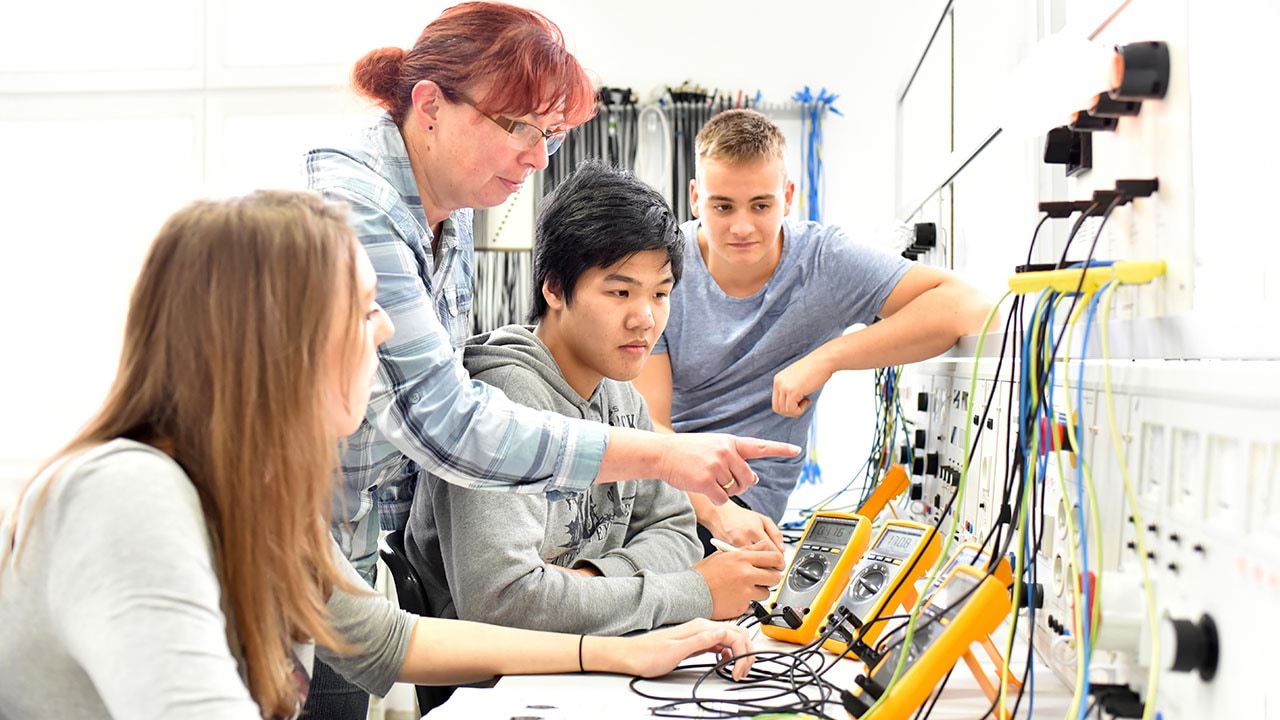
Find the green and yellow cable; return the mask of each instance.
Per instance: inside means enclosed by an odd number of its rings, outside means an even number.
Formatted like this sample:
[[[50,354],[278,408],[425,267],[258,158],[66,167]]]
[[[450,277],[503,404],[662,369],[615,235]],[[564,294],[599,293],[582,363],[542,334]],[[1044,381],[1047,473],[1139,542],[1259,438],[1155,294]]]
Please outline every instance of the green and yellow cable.
[[[1111,298],[1117,285],[1110,284],[1102,291],[1100,311],[1102,315],[1101,322],[1101,337],[1104,366],[1104,393],[1111,437],[1120,469],[1125,492],[1131,509],[1138,556],[1142,573],[1151,642],[1151,657],[1142,720],[1154,720],[1159,677],[1160,643],[1159,623],[1152,578],[1149,569],[1143,522],[1127,466],[1126,456],[1117,427],[1111,383],[1108,326]]]

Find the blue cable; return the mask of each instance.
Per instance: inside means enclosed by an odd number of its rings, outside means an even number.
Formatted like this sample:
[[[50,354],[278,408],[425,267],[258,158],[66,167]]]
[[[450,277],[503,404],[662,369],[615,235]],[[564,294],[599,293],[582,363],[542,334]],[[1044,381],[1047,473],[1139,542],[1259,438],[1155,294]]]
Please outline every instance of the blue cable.
[[[1029,394],[1031,345],[1032,330],[1039,325],[1042,314],[1052,327],[1056,294],[1046,290],[1039,295],[1022,341],[1023,359],[1021,371],[1019,419],[1022,431],[1018,440],[1023,459],[1023,471],[1026,482],[1034,484],[1038,482],[1043,490],[1043,484],[1048,468],[1048,455],[1037,445],[1037,455],[1033,458],[1028,454],[1029,434],[1038,431],[1041,417],[1051,422],[1051,403],[1040,404],[1037,396],[1035,412],[1028,414],[1033,400]],[[1034,705],[1034,665],[1028,671],[1029,708],[1028,717],[1032,716]],[[1035,556],[1031,555],[1025,571],[1033,588],[1035,577]],[[1050,364],[1045,393],[1051,398],[1052,384],[1055,378],[1054,369]],[[1029,524],[1024,527],[1025,552],[1031,554]],[[1034,635],[1034,603],[1028,602],[1029,613],[1028,622],[1032,624],[1030,632]],[[1042,342],[1051,344],[1051,336],[1047,334]],[[1037,344],[1035,349],[1038,354],[1045,346]]]
[[[808,431],[808,443],[799,483],[801,485],[811,484],[815,485],[820,484],[822,479],[820,466],[814,457],[817,443],[816,430],[816,420],[817,416],[815,410]]]
[[[1037,407],[1036,412],[1029,414],[1032,399],[1029,394],[1032,348],[1031,344],[1032,330],[1038,325],[1041,314],[1046,312],[1046,300],[1051,321],[1052,297],[1050,291],[1046,290],[1039,295],[1023,334],[1021,345],[1018,421],[1018,445],[1024,482],[1035,484],[1038,480],[1042,484],[1047,471],[1047,456],[1037,449],[1037,457],[1032,458],[1029,453],[1029,440],[1031,433],[1038,431],[1039,418],[1044,411],[1044,406]],[[1029,562],[1024,570],[1031,583],[1028,587],[1034,587],[1035,571],[1035,559],[1032,549],[1029,523],[1024,528],[1024,550],[1029,556]],[[1034,709],[1034,662],[1028,669],[1030,698],[1028,712],[1030,718]],[[1034,602],[1028,600],[1028,621],[1031,627],[1029,634],[1034,635]],[[1010,659],[1005,659],[1007,669]],[[1037,344],[1036,351],[1042,348]]]
[[[821,195],[823,174],[822,153],[822,117],[824,112],[828,110],[838,115],[843,115],[834,105],[839,96],[829,92],[823,87],[815,97],[810,87],[806,85],[802,90],[794,93],[792,99],[802,105],[801,116],[802,191],[804,195],[805,219],[821,223],[822,215],[822,200]]]
[[[1084,459],[1081,447],[1077,447],[1077,491],[1081,500],[1078,510],[1078,519],[1081,527],[1082,579],[1084,608],[1081,641],[1084,652],[1086,670],[1084,674],[1082,698],[1088,698],[1090,694],[1090,685],[1088,669],[1091,660],[1092,648],[1090,644],[1091,634],[1090,629],[1093,603],[1089,599],[1090,582],[1088,572],[1088,557],[1087,534],[1084,523],[1084,475],[1083,471]],[[1090,335],[1101,295],[1114,281],[1108,281],[1093,297],[1088,304],[1084,339],[1080,353],[1078,382],[1077,386],[1078,410],[1083,407],[1083,392],[1084,374]],[[1084,431],[1083,413],[1079,414],[1077,435],[1079,445],[1083,445]],[[1088,705],[1082,700],[1077,720],[1084,720]]]
[[[838,96],[830,94],[823,88],[816,99],[806,85],[802,91],[794,94],[793,99],[802,103],[801,119],[802,127],[802,177],[807,178],[810,196],[805,208],[806,220],[821,222],[821,209],[815,189],[821,185],[823,171],[821,157],[821,114],[824,107],[840,115],[832,105]],[[808,433],[811,452],[807,453],[802,468],[800,484],[821,484],[821,467],[811,454],[816,446],[816,413],[812,416]],[[758,106],[763,94],[758,90],[752,103]],[[815,152],[815,143],[819,150]],[[805,132],[806,123],[809,129]]]
[[[1052,389],[1056,380],[1056,366],[1050,362],[1045,390],[1048,401],[1042,404],[1037,410],[1035,422],[1039,425],[1039,418],[1043,416],[1051,437],[1053,432]],[[1027,502],[1034,501],[1034,488],[1038,485],[1042,494],[1044,490],[1048,469],[1048,449],[1053,446],[1042,448],[1038,446],[1036,468],[1032,483],[1033,493]],[[1028,588],[1034,588],[1036,577],[1036,560],[1030,535],[1030,522],[1023,526],[1026,534],[1026,552],[1030,558],[1026,569]],[[1028,717],[1033,717],[1035,689],[1034,682],[1034,661],[1028,669]],[[1048,329],[1053,327],[1056,308],[1057,293],[1050,293],[1045,309]],[[1035,627],[1035,612],[1034,603],[1028,597],[1028,609],[1029,637],[1034,637]],[[1052,333],[1046,331],[1044,341],[1050,348]]]

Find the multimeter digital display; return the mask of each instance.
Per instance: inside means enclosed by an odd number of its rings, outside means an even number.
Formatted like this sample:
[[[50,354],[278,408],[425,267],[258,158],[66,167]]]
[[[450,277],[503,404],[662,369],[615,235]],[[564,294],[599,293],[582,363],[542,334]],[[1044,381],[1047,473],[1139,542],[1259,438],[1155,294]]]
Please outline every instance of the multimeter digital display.
[[[978,544],[970,542],[962,544],[953,554],[931,587],[927,594],[931,594],[939,588],[957,566],[964,566],[985,567],[990,563],[991,552]],[[996,577],[1007,585],[1012,582],[1012,573],[1007,560],[1002,559],[994,573]]]
[[[910,530],[893,530],[885,534],[875,548],[897,558],[906,557],[917,543],[923,534],[912,529]]]
[[[827,543],[845,546],[852,537],[856,526],[832,521],[823,521],[816,524],[811,530],[806,539],[812,543]]]
[[[843,513],[819,512],[811,518],[799,546],[783,579],[776,589],[769,608],[771,616],[762,622],[762,631],[768,636],[782,641],[803,644],[813,640],[828,611],[847,583],[850,570],[862,555],[870,535],[870,521],[860,516]]]

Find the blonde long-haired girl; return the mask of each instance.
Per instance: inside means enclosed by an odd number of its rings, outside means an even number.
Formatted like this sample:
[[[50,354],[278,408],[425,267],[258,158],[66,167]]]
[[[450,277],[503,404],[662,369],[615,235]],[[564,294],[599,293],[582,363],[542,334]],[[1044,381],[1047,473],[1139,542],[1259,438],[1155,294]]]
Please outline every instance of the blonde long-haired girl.
[[[690,654],[706,651],[741,654],[749,648],[742,630],[702,621],[635,638],[585,638],[415,617],[366,591],[328,534],[338,442],[363,419],[380,345],[394,330],[374,299],[376,276],[341,207],[310,193],[280,191],[191,204],[167,220],[150,249],[131,299],[119,372],[101,411],[8,504],[0,528],[0,702],[7,717],[290,717],[301,709],[313,660],[317,655],[369,692],[384,694],[393,681],[451,685],[502,674],[598,670],[651,676],[665,673]]]

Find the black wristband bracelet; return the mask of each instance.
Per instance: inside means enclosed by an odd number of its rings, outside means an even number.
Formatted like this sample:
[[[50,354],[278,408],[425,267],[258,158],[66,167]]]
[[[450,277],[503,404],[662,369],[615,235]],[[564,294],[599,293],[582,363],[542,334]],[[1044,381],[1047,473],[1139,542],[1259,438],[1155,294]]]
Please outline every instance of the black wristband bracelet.
[[[583,644],[585,639],[585,635],[580,635],[579,638],[578,650],[579,670],[581,672],[585,672],[585,669],[583,661]]]

